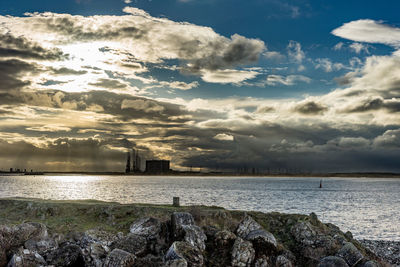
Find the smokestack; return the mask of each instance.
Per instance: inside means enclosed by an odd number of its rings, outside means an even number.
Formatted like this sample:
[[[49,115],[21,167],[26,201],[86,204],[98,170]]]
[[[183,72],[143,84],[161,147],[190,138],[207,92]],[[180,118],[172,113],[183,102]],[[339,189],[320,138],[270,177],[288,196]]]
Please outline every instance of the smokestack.
[[[131,171],[131,163],[130,156],[130,152],[127,152],[127,159],[126,168],[125,172],[128,173]]]

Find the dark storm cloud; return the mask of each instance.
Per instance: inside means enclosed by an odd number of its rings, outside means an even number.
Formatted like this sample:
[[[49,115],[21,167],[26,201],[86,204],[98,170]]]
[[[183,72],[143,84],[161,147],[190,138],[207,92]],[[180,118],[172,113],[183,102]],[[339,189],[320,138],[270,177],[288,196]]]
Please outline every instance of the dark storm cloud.
[[[0,57],[29,59],[44,60],[62,60],[66,59],[69,55],[66,55],[60,50],[56,48],[47,49],[23,37],[15,37],[8,33],[6,34],[0,34]]]
[[[328,110],[329,109],[325,106],[321,104],[314,101],[304,101],[297,104],[297,105],[294,109],[296,112],[307,115],[316,115],[321,114]]]
[[[51,72],[56,75],[82,75],[87,73],[87,71],[83,70],[76,70],[64,67],[60,67],[62,68],[51,68]]]
[[[0,90],[9,90],[21,88],[30,84],[30,81],[24,79],[22,76],[27,73],[33,73],[37,72],[37,67],[35,64],[26,62],[16,59],[10,59],[6,60],[0,60]]]
[[[345,111],[345,112],[356,113],[367,112],[377,110],[384,109],[391,113],[399,112],[400,110],[400,100],[396,99],[384,99],[381,97],[377,97],[373,98],[368,98],[363,100],[358,103],[355,103],[354,107],[348,107]]]

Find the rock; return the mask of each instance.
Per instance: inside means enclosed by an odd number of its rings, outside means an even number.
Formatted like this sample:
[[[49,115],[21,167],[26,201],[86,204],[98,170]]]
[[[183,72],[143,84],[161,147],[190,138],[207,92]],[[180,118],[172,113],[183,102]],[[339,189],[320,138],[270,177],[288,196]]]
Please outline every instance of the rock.
[[[187,267],[188,265],[187,261],[184,259],[174,259],[176,260],[167,261],[165,265],[167,267]]]
[[[351,242],[347,243],[341,248],[337,254],[337,256],[338,256],[344,259],[349,266],[352,267],[356,265],[363,259],[363,255],[361,253]]]
[[[323,258],[320,262],[317,267],[348,267],[348,265],[342,258],[334,256],[330,256]]]
[[[119,240],[113,242],[110,246],[110,250],[116,249],[120,249],[125,251],[131,253],[136,256],[140,256],[145,255],[146,251],[147,241],[145,237],[130,233],[126,236],[126,237]]]
[[[120,249],[114,249],[107,257],[104,264],[104,267],[130,267],[134,265],[136,257],[132,254],[128,252],[124,251]]]
[[[229,266],[231,263],[231,253],[233,245],[236,239],[236,235],[231,232],[226,230],[221,230],[223,231],[219,231],[215,234],[213,242],[207,245],[207,251],[209,256],[208,259],[208,266]]]
[[[379,263],[375,262],[377,261],[370,260],[372,261],[366,261],[368,262],[364,263],[363,267],[380,267]]]
[[[322,231],[321,229],[310,224],[310,222],[299,222],[292,226],[290,231],[293,237],[297,244],[298,249],[302,257],[308,258],[314,261],[318,261],[323,258],[327,256],[335,254],[339,249],[342,245],[342,244],[339,238],[330,236]]]
[[[239,224],[236,230],[236,234],[243,239],[245,239],[250,232],[256,230],[262,229],[262,226],[255,221],[252,217],[248,216],[246,216]]]
[[[53,251],[52,251],[46,256],[46,260],[50,265],[61,266],[84,266],[84,260],[80,247],[74,244],[70,244],[66,243],[57,249]]]
[[[267,253],[271,251],[275,251],[277,247],[277,242],[274,236],[270,233],[262,229],[257,229],[259,230],[254,230],[252,231],[247,235],[245,239],[252,242],[257,251],[264,252],[262,253]]]
[[[33,239],[31,239],[27,241],[24,243],[24,247],[30,250],[40,253],[47,251],[47,250],[57,248],[58,246],[57,242],[53,239],[49,238],[45,238],[45,239],[37,241]]]
[[[283,255],[279,255],[276,260],[275,266],[278,267],[293,267],[293,266],[292,262]]]
[[[353,238],[353,236],[351,232],[349,231],[347,231],[344,235],[348,240],[352,240]]]
[[[161,231],[161,223],[158,219],[152,218],[144,218],[136,221],[130,226],[130,233],[140,236],[144,237],[147,239],[157,239]]]
[[[144,267],[142,266],[151,267],[155,267],[164,266],[164,261],[162,257],[158,257],[150,254],[142,258],[136,258],[134,266],[137,267]]]
[[[238,237],[235,241],[232,249],[231,258],[231,262],[232,266],[237,267],[243,267],[250,266],[254,259],[255,255],[255,251],[251,242],[243,240],[242,238]]]
[[[36,240],[40,240],[44,239],[48,237],[47,228],[44,224],[31,222],[29,223],[25,223],[15,226],[12,230],[13,234],[12,235],[12,241],[11,246],[19,246],[23,244],[27,241],[31,239]]]
[[[184,259],[187,261],[187,265],[190,266],[196,267],[197,266],[203,266],[204,260],[202,253],[197,247],[192,246],[188,243],[187,242],[175,241],[171,246],[167,252],[165,256],[165,260],[168,262],[174,261],[175,260]]]
[[[22,267],[37,266],[41,266],[46,265],[46,262],[42,256],[36,252],[34,252],[29,250],[25,250],[23,251],[13,255],[7,266],[8,267]]]
[[[99,243],[92,243],[90,246],[89,254],[92,260],[91,262],[92,262],[94,266],[102,266],[105,259],[107,255],[107,253],[109,249],[110,248],[106,247]]]
[[[261,257],[256,259],[254,265],[254,267],[271,267],[270,263],[269,262],[269,258],[264,255]]]
[[[184,225],[182,226],[184,233],[184,241],[185,241],[201,250],[205,250],[205,242],[207,238],[203,231],[200,227],[193,225]]]
[[[175,212],[171,215],[171,219],[172,233],[175,239],[180,237],[182,238],[184,234],[183,231],[183,226],[194,225],[194,220],[193,216],[189,213],[185,212]]]

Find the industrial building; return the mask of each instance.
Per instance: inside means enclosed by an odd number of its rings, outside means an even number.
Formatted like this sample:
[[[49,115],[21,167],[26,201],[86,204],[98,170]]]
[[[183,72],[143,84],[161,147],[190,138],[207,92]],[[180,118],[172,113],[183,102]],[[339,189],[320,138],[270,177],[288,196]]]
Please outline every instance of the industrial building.
[[[127,152],[127,159],[125,171],[127,173],[137,173],[141,172],[141,158],[139,155],[139,151],[134,149],[132,149],[132,163],[131,160],[131,156],[130,152]]]
[[[171,172],[170,167],[170,161],[168,160],[146,160],[146,173],[155,174],[165,174]]]

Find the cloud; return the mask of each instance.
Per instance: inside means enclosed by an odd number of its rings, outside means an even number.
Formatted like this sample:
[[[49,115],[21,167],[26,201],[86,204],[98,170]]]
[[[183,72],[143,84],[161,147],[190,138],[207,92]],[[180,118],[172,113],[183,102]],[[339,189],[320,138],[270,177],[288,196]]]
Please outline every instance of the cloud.
[[[90,83],[88,84],[96,87],[114,89],[123,89],[127,87],[128,86],[127,84],[120,81],[121,80],[113,79],[108,79],[102,78],[97,81],[98,82],[92,83]]]
[[[328,110],[328,108],[322,104],[318,103],[314,101],[309,100],[305,100],[303,101],[298,103],[294,109],[296,112],[307,115],[316,115],[321,114]]]
[[[337,51],[342,49],[344,45],[344,43],[342,42],[340,42],[336,44],[333,48],[333,50]]]
[[[348,47],[352,50],[358,54],[363,51],[368,54],[369,54],[369,48],[370,46],[363,44],[359,43],[355,42],[357,43],[353,43]]]
[[[290,86],[296,84],[296,82],[301,82],[310,83],[311,81],[312,80],[308,77],[301,75],[290,75],[286,76],[276,75],[268,75],[266,80],[266,84],[272,86],[281,85]]]
[[[177,60],[181,63],[180,72],[203,76],[204,72],[213,72],[226,71],[236,68],[237,66],[250,64],[256,62],[265,48],[264,42],[258,39],[251,39],[235,34],[228,38],[218,34],[208,27],[204,27],[184,22],[175,22],[165,18],[157,18],[140,9],[132,7],[125,7],[123,11],[129,15],[121,16],[93,16],[89,17],[50,13],[41,13],[25,14],[29,17],[0,17],[0,28],[11,29],[11,33],[18,36],[22,35],[29,36],[32,42],[42,43],[50,47],[61,48],[70,53],[71,59],[84,58],[91,62],[100,56],[118,57],[122,59],[134,58],[136,62],[145,63],[161,63],[166,60]],[[82,50],[85,46],[90,53],[81,53],[78,49]],[[104,64],[105,60],[99,63]]]
[[[288,45],[287,48],[289,58],[295,62],[300,63],[305,59],[305,54],[302,50],[301,48],[301,44],[298,42],[291,40]]]
[[[341,63],[333,63],[330,59],[326,58],[317,58],[315,61],[315,68],[324,70],[326,72],[330,72],[340,70],[344,68],[345,66]]]
[[[141,110],[147,113],[152,112],[160,112],[164,111],[164,107],[160,105],[155,101],[143,99],[133,100],[125,99],[127,100],[123,100],[121,105],[121,109],[128,109]]]
[[[6,60],[0,60],[0,90],[5,90],[20,89],[32,83],[27,79],[25,79],[25,75],[32,73],[38,72],[38,66],[35,64],[16,59],[10,59]]]
[[[45,48],[41,46],[37,43],[33,42],[22,36],[16,37],[8,33],[0,34],[0,57],[27,59],[46,60],[64,60],[68,58],[68,55],[64,54],[60,49],[56,48]]]
[[[224,70],[208,71],[206,70],[202,72],[202,80],[203,80],[210,83],[220,83],[224,84],[229,83],[239,84],[243,81],[255,78],[259,73],[255,71],[234,70],[232,69],[226,69]]]
[[[213,138],[217,140],[224,141],[233,141],[234,139],[235,138],[231,135],[223,133],[222,133],[215,135]]]
[[[132,0],[124,0],[124,3],[128,4],[132,3]]]
[[[172,82],[160,82],[161,85],[170,87],[171,88],[182,90],[189,90],[195,88],[199,86],[199,83],[196,81],[189,83],[182,82],[180,81],[176,81]]]
[[[384,24],[382,21],[376,21],[368,19],[362,19],[343,24],[341,27],[340,27],[332,31],[332,35],[333,34],[339,37],[357,42],[378,43],[384,44],[396,47],[400,47],[400,30],[399,28]]]
[[[277,62],[282,61],[286,58],[286,56],[278,52],[274,51],[267,51],[262,54],[265,58],[266,58],[270,60],[279,61]]]

